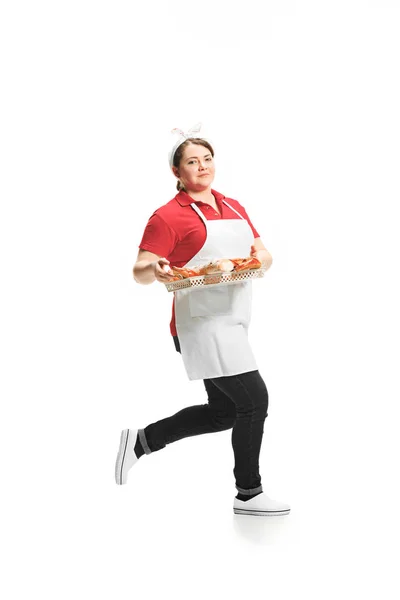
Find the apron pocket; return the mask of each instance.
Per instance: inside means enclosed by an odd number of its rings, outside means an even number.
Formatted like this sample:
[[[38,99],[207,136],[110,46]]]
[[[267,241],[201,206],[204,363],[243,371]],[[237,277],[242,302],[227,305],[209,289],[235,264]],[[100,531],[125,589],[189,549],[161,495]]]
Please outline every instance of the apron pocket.
[[[191,317],[198,317],[215,316],[230,315],[232,312],[232,286],[228,285],[218,287],[217,286],[207,289],[194,289],[189,292],[189,305]]]

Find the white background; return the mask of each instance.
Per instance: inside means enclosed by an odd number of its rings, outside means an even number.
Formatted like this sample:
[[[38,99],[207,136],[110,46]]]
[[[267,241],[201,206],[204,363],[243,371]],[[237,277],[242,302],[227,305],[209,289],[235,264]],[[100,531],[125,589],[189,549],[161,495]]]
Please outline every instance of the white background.
[[[0,15],[1,95],[1,378],[2,544],[4,548],[1,583],[6,600],[39,597],[44,599],[257,597],[282,598],[398,598],[399,493],[398,489],[399,355],[399,105],[400,8],[395,0],[278,1],[128,2],[119,1],[19,2],[3,2]],[[132,269],[145,225],[153,211],[176,195],[175,182],[167,163],[172,127],[188,128],[200,120],[215,146],[217,174],[212,187],[243,204],[275,261],[264,279],[253,283],[254,305],[250,337],[271,400],[260,459],[264,492],[291,505],[291,516],[273,520],[233,516],[234,478],[230,431],[182,440],[138,461],[125,487],[114,484],[114,466],[121,428],[140,427],[207,399],[201,381],[189,382],[169,332],[172,297],[159,283],[141,287],[132,280]]]

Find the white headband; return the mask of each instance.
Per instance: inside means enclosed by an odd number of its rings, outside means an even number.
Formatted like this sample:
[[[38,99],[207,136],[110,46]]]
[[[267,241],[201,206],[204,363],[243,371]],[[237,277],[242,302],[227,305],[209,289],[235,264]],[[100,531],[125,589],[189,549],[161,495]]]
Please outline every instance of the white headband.
[[[179,137],[177,141],[174,145],[172,149],[169,153],[169,164],[172,169],[174,156],[176,151],[178,147],[188,139],[191,138],[199,137],[198,135],[201,129],[202,125],[201,123],[198,123],[192,127],[185,133],[181,129],[175,128],[170,132],[173,133],[179,134]]]

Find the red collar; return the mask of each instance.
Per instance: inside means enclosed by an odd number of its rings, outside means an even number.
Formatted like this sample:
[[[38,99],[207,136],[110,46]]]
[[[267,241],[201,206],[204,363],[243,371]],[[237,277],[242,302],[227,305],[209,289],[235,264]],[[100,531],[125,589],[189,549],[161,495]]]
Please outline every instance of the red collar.
[[[197,203],[201,203],[201,201],[197,201],[192,198],[188,193],[182,190],[178,192],[178,194],[174,197],[181,206],[187,206],[194,202]],[[211,188],[212,193],[215,197],[217,202],[222,202],[222,201],[225,197],[224,195],[212,189]]]

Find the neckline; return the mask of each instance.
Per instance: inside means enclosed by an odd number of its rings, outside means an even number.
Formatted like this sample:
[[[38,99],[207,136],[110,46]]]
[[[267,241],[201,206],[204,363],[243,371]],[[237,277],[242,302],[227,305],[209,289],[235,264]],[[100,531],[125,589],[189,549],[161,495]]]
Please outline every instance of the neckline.
[[[200,202],[203,205],[208,206],[218,213],[219,216],[222,217],[222,208],[221,211],[216,197],[213,193],[213,195],[215,203],[215,208],[214,205],[208,202],[205,202],[201,200],[195,200],[193,199],[194,202],[197,206]],[[221,200],[221,206],[222,204],[223,200],[222,202]]]
[[[214,209],[214,206],[210,204],[209,205],[214,211],[215,209],[215,213],[216,211],[221,218],[222,215],[222,210],[221,212],[217,202],[216,200],[215,203],[216,207]]]
[[[194,200],[191,204],[192,207],[199,215],[204,222],[210,221],[213,222],[218,222],[226,220],[227,220],[229,221],[233,219],[224,219],[222,217],[222,213],[220,213],[220,219],[207,219],[205,215],[202,210],[201,211],[199,207],[195,201]],[[236,210],[224,199],[222,199],[220,204],[225,204],[239,216],[241,220],[247,222],[245,218]],[[205,204],[207,203],[202,203]]]

